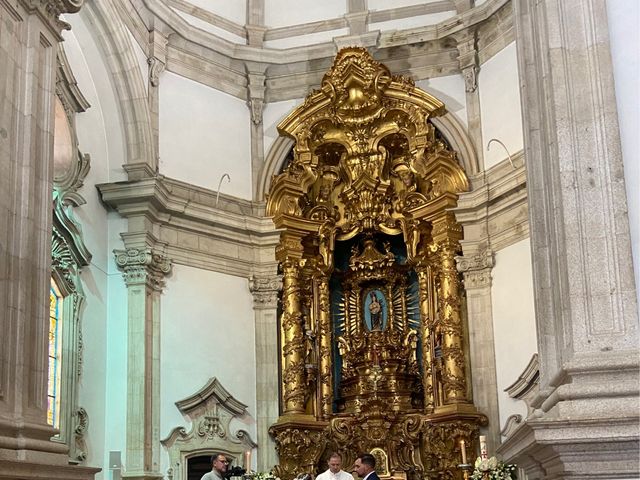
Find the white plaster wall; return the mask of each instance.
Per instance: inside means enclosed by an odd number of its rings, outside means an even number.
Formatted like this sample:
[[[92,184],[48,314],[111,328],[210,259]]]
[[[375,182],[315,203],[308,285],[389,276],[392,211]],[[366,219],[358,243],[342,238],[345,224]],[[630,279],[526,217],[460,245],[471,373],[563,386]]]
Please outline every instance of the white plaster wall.
[[[517,61],[515,43],[512,43],[481,65],[478,82],[481,117],[485,170],[507,158],[507,154],[499,144],[492,143],[490,151],[486,151],[486,146],[493,137],[504,143],[509,153],[513,155],[523,149],[522,115],[521,110]]]
[[[246,38],[241,37],[201,19],[189,14],[176,9],[173,9],[177,15],[183,18],[186,22],[195,27],[220,37],[231,42],[239,44],[246,44]]]
[[[93,28],[83,8],[78,15],[71,15],[64,18],[72,27],[73,36],[67,36],[70,32],[62,34],[70,44],[73,40],[80,45],[80,49],[68,49],[67,53],[75,74],[80,85],[92,84],[99,102],[88,98],[92,106],[87,112],[83,113],[84,116],[101,116],[103,128],[94,129],[94,122],[79,122],[78,131],[85,139],[89,138],[106,143],[106,150],[108,170],[108,181],[119,181],[127,179],[126,173],[122,167],[126,158],[126,148],[124,131],[114,89],[111,80],[111,76],[103,59],[103,54],[93,38]],[[86,63],[86,70],[77,67],[82,63]],[[86,79],[86,72],[91,72],[90,79]],[[81,56],[77,58],[75,51],[81,52]],[[102,161],[96,157],[95,163]],[[87,96],[89,91],[82,91]]]
[[[92,254],[91,264],[83,269],[81,276],[86,302],[81,314],[83,342],[83,363],[82,375],[79,381],[79,405],[85,408],[89,417],[89,425],[86,437],[88,455],[84,464],[104,468],[95,478],[100,479],[110,478],[107,466],[109,449],[124,449],[124,433],[117,435],[112,430],[125,424],[118,412],[123,412],[127,397],[116,400],[117,408],[113,409],[113,396],[124,390],[120,384],[113,388],[109,378],[125,378],[120,369],[109,362],[109,357],[113,357],[110,338],[124,338],[126,343],[126,328],[111,321],[114,308],[125,305],[125,315],[120,317],[126,319],[126,297],[116,290],[110,289],[114,275],[121,280],[120,274],[115,271],[111,252],[115,244],[110,236],[113,232],[111,219],[118,216],[114,213],[108,213],[101,202],[95,184],[108,182],[114,176],[119,180],[119,172],[115,175],[109,164],[122,162],[122,156],[114,161],[109,156],[124,150],[123,138],[119,133],[119,114],[108,103],[114,98],[111,86],[104,75],[106,70],[100,56],[96,54],[95,46],[81,17],[72,15],[66,21],[72,21],[73,29],[63,33],[65,40],[64,46],[70,66],[78,83],[79,88],[91,106],[87,111],[77,115],[76,124],[80,151],[91,156],[91,166],[84,185],[79,192],[88,203],[74,209],[75,217],[80,224],[87,247]],[[118,217],[115,221],[119,232],[126,228],[126,222]],[[121,353],[117,357],[126,361],[126,355]],[[116,233],[119,249],[121,244]],[[126,393],[126,380],[123,388]]]
[[[111,480],[113,476],[109,469],[109,452],[120,452],[122,464],[122,474],[126,473],[126,440],[127,376],[128,296],[126,287],[122,276],[117,267],[112,253],[109,260],[107,302],[108,300],[107,316],[108,328],[103,341],[107,353],[106,391],[105,438],[103,472],[105,480]],[[116,249],[124,249],[119,233],[127,230],[127,222],[116,213],[111,211],[108,218],[109,232],[109,251]]]
[[[255,342],[253,300],[246,279],[175,264],[163,294],[161,309],[161,438],[166,438],[176,426],[191,427],[175,407],[175,402],[190,396],[204,386],[211,377],[216,377],[235,398],[248,406],[250,417],[231,427],[246,429],[256,441],[256,401]],[[168,467],[168,456],[164,453],[162,471]]]
[[[640,44],[640,2],[627,0],[607,0],[607,6],[613,67],[620,132],[624,166],[633,260],[637,298],[640,305],[640,234],[640,134],[640,82],[640,56],[637,51]]]
[[[265,25],[272,28],[300,24],[322,20],[333,19],[341,17],[347,12],[347,4],[346,0],[325,0],[321,1],[311,0],[297,0],[293,9],[291,0],[264,0],[265,16]]]
[[[277,125],[291,112],[299,105],[303,102],[303,99],[295,99],[267,104],[263,112],[263,143],[265,158],[266,158],[274,142],[279,136],[277,129]]]
[[[445,104],[447,110],[453,114],[466,126],[467,122],[466,96],[464,80],[461,74],[438,77],[417,81],[416,85],[441,101]]]
[[[537,350],[537,339],[534,306],[530,242],[528,238],[496,252],[495,257],[495,266],[492,272],[492,302],[496,365],[500,428],[504,426],[509,415],[519,414],[526,418],[527,409],[524,402],[512,399],[503,390],[515,382]]]
[[[434,25],[439,23],[456,15],[456,10],[451,10],[449,11],[441,12],[423,15],[419,15],[405,18],[374,23],[370,24],[369,29],[370,31],[377,30],[385,31],[396,30],[401,30],[421,27],[429,25]]]
[[[160,134],[159,147],[160,154],[159,165],[160,172],[166,176],[217,191],[219,181],[224,173],[228,173],[232,180],[224,183],[223,193],[247,199],[252,198],[251,177],[251,146],[249,110],[244,101],[206,86],[169,72],[164,72],[160,84],[159,108],[160,112],[159,125]]]
[[[190,3],[198,7],[218,15],[243,26],[246,22],[247,1],[243,0],[189,0]]]

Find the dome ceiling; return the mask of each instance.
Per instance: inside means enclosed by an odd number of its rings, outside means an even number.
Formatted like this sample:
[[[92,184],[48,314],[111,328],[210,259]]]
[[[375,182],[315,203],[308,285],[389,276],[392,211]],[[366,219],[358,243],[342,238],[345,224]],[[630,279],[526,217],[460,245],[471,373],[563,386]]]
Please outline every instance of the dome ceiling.
[[[334,38],[350,35],[354,29],[366,32],[403,30],[440,24],[457,15],[456,4],[453,0],[325,0],[300,0],[295,3],[296,7],[292,9],[290,0],[264,0],[264,2],[216,0],[162,0],[171,11],[173,19],[183,21],[192,27],[214,35],[234,44],[246,45],[250,34],[249,29],[257,27],[263,34],[263,47],[280,49],[331,42]],[[169,17],[168,23],[173,23]]]

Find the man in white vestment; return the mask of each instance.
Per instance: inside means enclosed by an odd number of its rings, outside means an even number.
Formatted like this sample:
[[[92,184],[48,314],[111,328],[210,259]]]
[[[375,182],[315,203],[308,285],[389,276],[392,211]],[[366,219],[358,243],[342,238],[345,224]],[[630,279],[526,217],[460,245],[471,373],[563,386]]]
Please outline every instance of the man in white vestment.
[[[334,451],[331,455],[327,463],[329,468],[327,470],[316,477],[316,480],[354,480],[352,475],[350,473],[346,472],[341,469],[342,463],[342,458],[340,454]]]

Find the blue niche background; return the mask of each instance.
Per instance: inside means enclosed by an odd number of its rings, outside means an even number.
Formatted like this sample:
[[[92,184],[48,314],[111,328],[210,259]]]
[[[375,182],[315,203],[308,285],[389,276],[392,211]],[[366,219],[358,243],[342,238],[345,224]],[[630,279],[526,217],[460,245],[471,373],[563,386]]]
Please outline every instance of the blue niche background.
[[[342,403],[340,396],[340,387],[342,376],[342,360],[339,353],[337,338],[343,334],[341,323],[343,322],[340,306],[344,297],[342,281],[349,268],[349,260],[353,246],[358,245],[360,251],[363,243],[364,235],[358,235],[352,239],[342,242],[336,240],[334,252],[334,270],[329,281],[331,318],[333,331],[333,343],[332,347],[333,361],[333,382],[334,396],[333,409],[334,413],[340,412]],[[417,275],[413,269],[407,269],[407,278],[406,301],[408,319],[411,326],[419,332],[420,321],[419,298],[419,288]],[[395,236],[380,234],[374,236],[375,246],[381,252],[385,251],[384,244],[388,242],[398,265],[406,265],[407,257],[404,240],[401,234]],[[384,305],[383,330],[388,325],[388,300],[385,294],[384,299]],[[420,336],[418,333],[417,359],[421,369],[422,348]],[[383,291],[377,288],[367,289],[367,294],[373,290]],[[368,311],[368,303],[363,302]],[[369,329],[370,324],[365,324]]]

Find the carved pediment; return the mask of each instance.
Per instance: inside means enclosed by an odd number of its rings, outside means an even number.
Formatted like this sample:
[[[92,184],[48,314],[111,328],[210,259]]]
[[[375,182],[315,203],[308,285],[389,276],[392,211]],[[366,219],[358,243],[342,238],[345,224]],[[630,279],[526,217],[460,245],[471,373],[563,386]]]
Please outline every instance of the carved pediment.
[[[251,450],[257,446],[247,431],[233,428],[232,421],[236,419],[244,423],[250,418],[246,405],[234,398],[220,383],[217,378],[212,377],[202,388],[190,396],[175,403],[180,412],[192,422],[190,430],[182,426],[175,427],[167,437],[160,442],[168,449],[171,464],[170,475],[174,480],[186,479],[188,457],[199,455],[206,455],[216,452],[222,452],[231,459],[240,459],[245,451]]]

